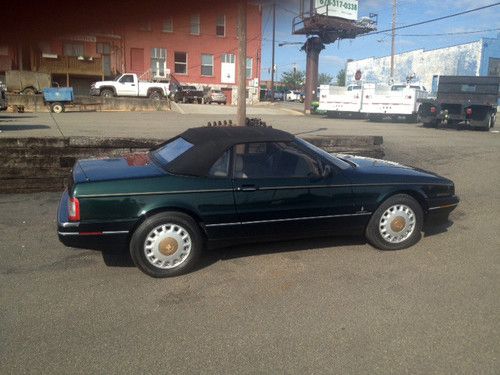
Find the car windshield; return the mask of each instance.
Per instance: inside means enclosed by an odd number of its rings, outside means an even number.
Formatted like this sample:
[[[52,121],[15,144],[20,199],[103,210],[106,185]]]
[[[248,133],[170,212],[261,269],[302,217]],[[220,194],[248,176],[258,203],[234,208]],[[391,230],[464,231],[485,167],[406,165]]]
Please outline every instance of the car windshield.
[[[193,145],[181,137],[179,137],[172,141],[153,151],[152,152],[153,156],[159,159],[162,164],[166,165],[177,158],[191,148]]]
[[[314,153],[318,154],[338,167],[342,169],[347,169],[353,166],[352,165],[352,164],[331,154],[316,146],[300,138],[296,138],[298,142],[314,152]]]

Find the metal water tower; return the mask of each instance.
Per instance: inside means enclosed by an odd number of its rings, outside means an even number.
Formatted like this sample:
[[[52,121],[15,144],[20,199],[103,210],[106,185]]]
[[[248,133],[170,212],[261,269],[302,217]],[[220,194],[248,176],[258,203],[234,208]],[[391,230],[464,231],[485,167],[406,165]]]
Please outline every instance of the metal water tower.
[[[352,39],[361,34],[368,33],[376,30],[376,14],[370,14],[370,17],[364,17],[358,20],[358,0],[299,0],[299,15],[293,18],[292,25],[292,33],[298,35],[304,35],[308,38],[302,48],[307,53],[305,96],[305,109],[306,113],[310,113],[311,107],[311,101],[317,97],[319,55],[325,44],[329,44],[342,39]]]

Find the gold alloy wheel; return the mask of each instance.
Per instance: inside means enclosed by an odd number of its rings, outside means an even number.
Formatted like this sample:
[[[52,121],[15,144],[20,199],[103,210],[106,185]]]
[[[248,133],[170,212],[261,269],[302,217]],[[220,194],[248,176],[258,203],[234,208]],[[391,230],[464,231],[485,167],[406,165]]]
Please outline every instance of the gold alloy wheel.
[[[379,221],[379,230],[380,234],[384,240],[390,243],[400,243],[406,240],[411,236],[415,229],[416,223],[416,217],[414,212],[408,205],[398,204],[390,207],[383,213]]]
[[[175,268],[182,264],[188,257],[192,248],[192,242],[191,237],[188,231],[178,224],[169,223],[160,225],[150,231],[145,240],[144,245],[144,253],[149,263],[158,268],[165,269],[170,269]]]

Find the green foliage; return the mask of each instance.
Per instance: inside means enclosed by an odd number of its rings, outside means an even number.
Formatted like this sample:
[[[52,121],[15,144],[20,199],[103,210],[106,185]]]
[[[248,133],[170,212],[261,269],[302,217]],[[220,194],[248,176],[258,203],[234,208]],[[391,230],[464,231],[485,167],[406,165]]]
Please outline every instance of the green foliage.
[[[301,90],[305,82],[305,72],[297,70],[290,70],[290,71],[282,73],[281,77],[281,81],[288,89],[295,90]]]
[[[336,77],[337,79],[337,85],[340,86],[345,86],[346,82],[346,73],[345,69],[341,69],[338,73]]]
[[[332,83],[334,77],[326,73],[320,73],[318,79],[318,85],[324,85],[331,84],[331,81]]]

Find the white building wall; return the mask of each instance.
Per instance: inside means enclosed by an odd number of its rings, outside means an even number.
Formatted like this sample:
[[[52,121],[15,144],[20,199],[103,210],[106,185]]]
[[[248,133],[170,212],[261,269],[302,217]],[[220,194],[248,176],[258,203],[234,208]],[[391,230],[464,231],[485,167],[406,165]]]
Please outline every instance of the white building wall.
[[[394,79],[395,83],[405,82],[407,76],[411,73],[415,73],[416,77],[415,81],[423,84],[430,91],[432,84],[432,77],[435,75],[479,75],[480,71],[480,66],[482,46],[482,41],[480,40],[475,42],[444,48],[426,51],[422,49],[407,52],[395,55],[395,68]],[[370,58],[348,62],[346,68],[346,79],[348,84],[353,82],[355,73],[359,68],[362,72],[362,76],[363,82],[382,84],[388,84],[390,76],[390,56],[376,58]]]

